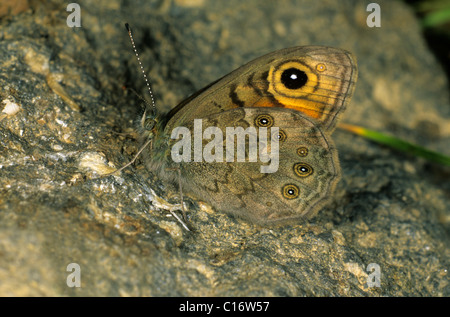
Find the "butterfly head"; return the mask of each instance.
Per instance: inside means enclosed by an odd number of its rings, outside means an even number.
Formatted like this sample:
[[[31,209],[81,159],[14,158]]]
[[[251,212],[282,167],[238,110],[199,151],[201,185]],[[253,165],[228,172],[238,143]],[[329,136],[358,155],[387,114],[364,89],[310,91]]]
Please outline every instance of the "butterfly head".
[[[157,115],[154,113],[156,112],[151,110],[153,109],[146,108],[140,120],[139,125],[139,129],[141,133],[142,136],[146,139],[153,138],[156,134],[158,119]]]

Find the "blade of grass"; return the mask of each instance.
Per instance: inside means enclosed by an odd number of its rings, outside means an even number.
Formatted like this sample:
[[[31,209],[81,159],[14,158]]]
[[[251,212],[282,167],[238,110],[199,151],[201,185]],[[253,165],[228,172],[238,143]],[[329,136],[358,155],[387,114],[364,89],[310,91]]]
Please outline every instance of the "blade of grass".
[[[442,24],[447,23],[450,21],[450,9],[445,10],[433,12],[426,14],[422,21],[422,25],[425,27],[434,27]]]
[[[421,22],[423,27],[429,28],[433,28],[446,23],[450,22],[450,1],[446,0],[428,0],[426,1],[420,1],[415,7],[416,11],[424,15]]]
[[[387,135],[376,131],[371,130],[358,126],[341,123],[338,127],[342,129],[376,142],[385,145],[389,146],[400,151],[408,153],[417,156],[422,157],[430,161],[445,165],[450,166],[450,157],[444,155],[440,153],[432,151],[422,147],[405,141],[392,136]]]

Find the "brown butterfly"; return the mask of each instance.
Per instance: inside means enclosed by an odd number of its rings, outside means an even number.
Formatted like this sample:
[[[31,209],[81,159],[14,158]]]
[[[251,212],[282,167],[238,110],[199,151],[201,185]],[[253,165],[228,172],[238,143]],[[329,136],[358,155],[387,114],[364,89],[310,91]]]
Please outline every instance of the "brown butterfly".
[[[184,192],[209,203],[218,211],[222,211],[261,225],[278,224],[313,215],[329,201],[341,175],[337,151],[330,136],[339,118],[352,96],[357,76],[356,60],[351,53],[337,48],[313,46],[282,49],[255,59],[192,95],[164,116],[158,116],[152,109],[147,109],[141,120],[142,140],[151,144],[145,155],[146,165],[164,181],[177,185],[180,181]],[[275,155],[263,162],[263,152],[270,153],[275,149],[277,153],[276,168],[270,172],[262,172],[262,166],[268,167],[274,162]],[[257,161],[250,160],[255,148],[259,156]],[[234,153],[240,145],[244,155]],[[245,132],[229,136],[227,131]],[[175,172],[178,168],[180,178]]]

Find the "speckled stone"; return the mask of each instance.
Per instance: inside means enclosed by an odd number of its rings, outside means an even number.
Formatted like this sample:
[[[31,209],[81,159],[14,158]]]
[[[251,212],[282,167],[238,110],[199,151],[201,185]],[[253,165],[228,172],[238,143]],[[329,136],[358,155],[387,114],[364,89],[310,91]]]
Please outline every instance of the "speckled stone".
[[[279,228],[260,228],[213,210],[204,203],[187,199],[189,221],[196,231],[188,232],[166,210],[179,201],[177,190],[160,182],[138,162],[118,176],[97,179],[99,172],[112,170],[131,160],[138,147],[133,123],[141,110],[141,100],[124,87],[133,88],[145,97],[146,89],[124,27],[125,21],[131,24],[143,64],[148,71],[159,108],[163,111],[172,108],[183,98],[255,57],[279,48],[311,44],[337,46],[354,52],[358,59],[360,75],[353,100],[343,117],[343,121],[395,135],[448,155],[450,136],[448,82],[440,66],[426,45],[415,17],[409,8],[397,1],[378,1],[382,10],[382,27],[370,29],[365,24],[367,14],[364,1],[333,2],[329,1],[131,1],[103,0],[92,2],[77,1],[81,7],[81,28],[67,28],[65,3],[49,2],[1,20],[0,40],[0,296],[398,296],[448,296],[450,183],[449,169],[406,155],[338,130],[333,137],[339,149],[343,174],[334,203],[307,222]],[[81,288],[67,287],[67,266],[77,262],[81,269]],[[368,282],[370,262],[380,266],[380,287],[371,287]]]

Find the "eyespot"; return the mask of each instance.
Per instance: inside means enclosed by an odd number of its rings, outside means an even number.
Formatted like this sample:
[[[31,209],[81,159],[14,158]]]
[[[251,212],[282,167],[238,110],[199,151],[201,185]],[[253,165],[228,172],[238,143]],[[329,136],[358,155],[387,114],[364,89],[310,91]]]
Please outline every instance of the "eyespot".
[[[315,96],[314,94],[320,82],[319,80],[318,73],[315,69],[315,65],[311,67],[307,61],[297,60],[288,60],[281,63],[272,65],[268,75],[269,86],[267,91],[280,103],[287,108],[299,109],[299,99],[302,99],[302,107],[305,102],[305,107],[311,109],[320,109],[323,96]],[[313,102],[311,98],[315,100]],[[313,98],[319,98],[317,100]]]
[[[299,89],[300,88],[304,86],[308,80],[308,77],[305,72],[299,69],[292,67],[291,68],[284,70],[282,74],[281,75],[281,81],[285,87],[291,90]]]
[[[326,69],[326,65],[322,63],[320,63],[316,65],[316,70],[320,72],[324,72]]]
[[[306,157],[308,154],[308,148],[304,147],[301,147],[297,149],[297,154],[301,157]]]
[[[261,114],[263,115],[258,115],[255,119],[255,125],[258,127],[272,127],[274,123],[274,121],[273,117],[267,114]]]
[[[282,130],[279,130],[277,135],[275,132],[272,136],[273,141],[274,140],[278,139],[279,142],[283,142],[285,141],[287,137],[286,133]]]
[[[290,184],[286,184],[282,189],[282,194],[284,198],[289,199],[294,199],[298,197],[299,195],[299,189],[296,185]]]
[[[296,175],[297,175],[300,177],[306,177],[312,174],[313,173],[313,169],[309,164],[303,163],[296,163],[295,165],[294,163],[293,169]]]

